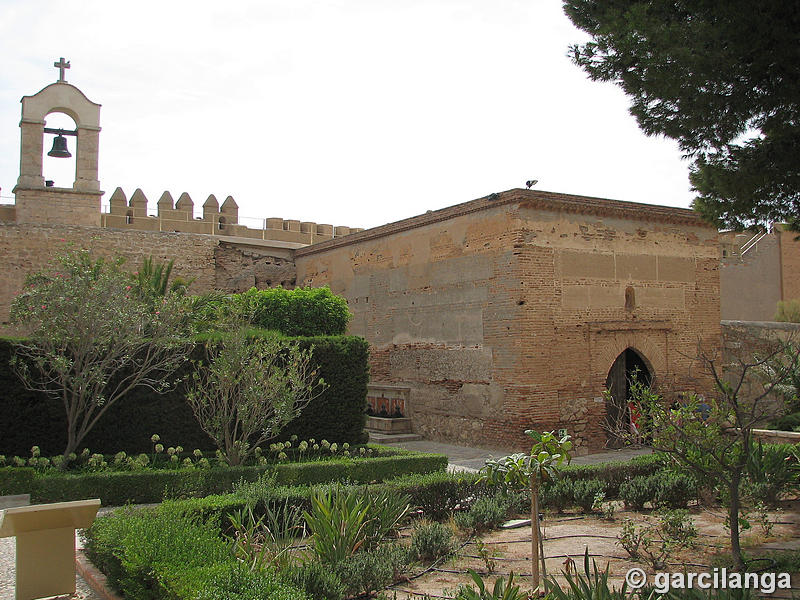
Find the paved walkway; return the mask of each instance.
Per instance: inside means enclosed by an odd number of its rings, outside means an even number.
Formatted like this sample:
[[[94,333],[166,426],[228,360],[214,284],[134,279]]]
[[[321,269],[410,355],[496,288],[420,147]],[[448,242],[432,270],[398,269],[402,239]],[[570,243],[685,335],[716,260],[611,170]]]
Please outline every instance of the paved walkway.
[[[453,471],[476,471],[484,466],[486,460],[490,458],[498,458],[519,451],[498,449],[491,450],[472,447],[466,447],[425,440],[392,443],[388,442],[381,443],[410,450],[445,454],[449,460],[449,469]],[[613,450],[573,458],[570,464],[593,464],[615,460],[628,460],[636,456],[651,453],[649,449],[627,449]]]

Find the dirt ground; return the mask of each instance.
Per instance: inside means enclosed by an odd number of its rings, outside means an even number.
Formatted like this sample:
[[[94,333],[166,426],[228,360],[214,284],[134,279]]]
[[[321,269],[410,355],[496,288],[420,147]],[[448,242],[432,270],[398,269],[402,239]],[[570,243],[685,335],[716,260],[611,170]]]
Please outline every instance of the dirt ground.
[[[399,600],[421,597],[426,594],[433,598],[451,597],[459,585],[473,583],[465,570],[473,569],[492,585],[496,576],[513,572],[521,578],[515,580],[523,590],[530,588],[530,572],[531,534],[529,526],[523,528],[494,531],[469,540],[460,540],[464,544],[455,557],[418,576],[426,568],[422,565],[410,573],[411,580],[391,587]],[[652,577],[655,570],[644,561],[633,562],[617,540],[626,517],[637,523],[656,520],[648,511],[638,512],[622,510],[621,505],[615,504],[614,520],[606,520],[599,514],[587,515],[572,513],[546,516],[542,523],[545,537],[544,550],[548,575],[560,574],[572,558],[579,572],[583,572],[584,552],[588,549],[590,559],[602,570],[608,566],[611,581],[617,589],[622,586],[626,572],[633,567],[643,568]],[[729,554],[728,532],[724,525],[723,508],[710,509],[692,507],[689,514],[699,534],[693,547],[672,555],[664,571],[679,571],[712,572],[712,566],[722,567]],[[778,510],[769,510],[769,520],[775,523],[768,537],[756,519],[751,519],[752,528],[741,536],[741,544],[746,554],[756,555],[765,550],[800,549],[800,501],[785,502]],[[479,556],[480,547],[483,543],[484,552],[493,555],[494,573],[488,574],[486,560]],[[800,591],[800,575],[794,572],[791,577],[794,594]],[[780,590],[769,596],[775,598],[792,598],[791,590]],[[411,536],[411,529],[403,531],[404,536]]]

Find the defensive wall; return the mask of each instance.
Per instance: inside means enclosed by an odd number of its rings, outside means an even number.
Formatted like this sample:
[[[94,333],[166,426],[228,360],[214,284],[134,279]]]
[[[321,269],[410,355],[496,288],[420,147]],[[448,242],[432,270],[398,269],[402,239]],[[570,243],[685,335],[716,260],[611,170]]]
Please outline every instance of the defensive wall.
[[[371,344],[371,383],[408,389],[406,410],[415,430],[428,438],[501,447],[526,446],[523,429],[567,429],[576,439],[578,452],[601,449],[606,443],[604,389],[612,364],[629,348],[639,354],[657,381],[692,389],[708,387],[711,381],[694,360],[699,345],[715,351],[720,345],[719,284],[719,248],[716,231],[689,210],[517,189],[508,191],[294,251],[299,285],[326,285],[349,300],[354,316],[349,333],[364,336]]]

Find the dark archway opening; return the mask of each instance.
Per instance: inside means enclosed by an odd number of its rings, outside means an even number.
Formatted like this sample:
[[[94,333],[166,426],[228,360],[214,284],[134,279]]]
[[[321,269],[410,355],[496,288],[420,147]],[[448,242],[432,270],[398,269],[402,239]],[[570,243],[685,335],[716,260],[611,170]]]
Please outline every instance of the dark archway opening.
[[[617,357],[609,371],[606,382],[606,388],[609,392],[606,401],[606,415],[607,448],[619,448],[624,444],[620,437],[620,432],[626,432],[631,430],[631,412],[630,408],[631,390],[631,382],[635,376],[639,381],[651,386],[653,376],[644,359],[639,353],[631,348],[627,348]],[[638,417],[634,417],[634,425]]]

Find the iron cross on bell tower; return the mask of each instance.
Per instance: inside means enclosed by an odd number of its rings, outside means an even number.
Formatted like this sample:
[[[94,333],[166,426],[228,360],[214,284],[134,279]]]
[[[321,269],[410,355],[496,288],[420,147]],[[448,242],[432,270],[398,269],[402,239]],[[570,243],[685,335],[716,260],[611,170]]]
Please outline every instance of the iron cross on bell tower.
[[[60,57],[59,61],[54,63],[54,67],[57,67],[59,70],[59,78],[57,82],[61,83],[62,82],[66,83],[66,79],[64,78],[65,70],[70,68],[70,61],[65,61],[64,57]]]

